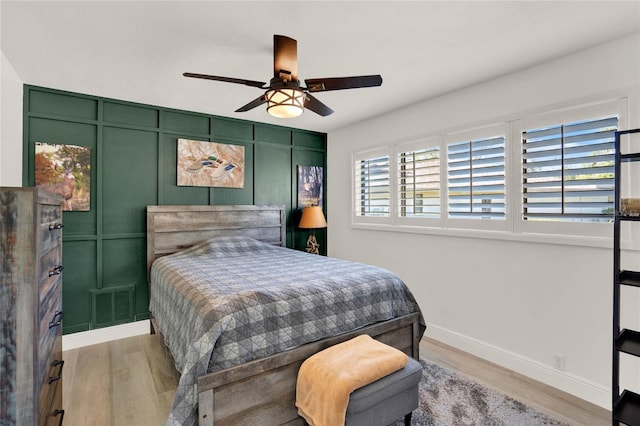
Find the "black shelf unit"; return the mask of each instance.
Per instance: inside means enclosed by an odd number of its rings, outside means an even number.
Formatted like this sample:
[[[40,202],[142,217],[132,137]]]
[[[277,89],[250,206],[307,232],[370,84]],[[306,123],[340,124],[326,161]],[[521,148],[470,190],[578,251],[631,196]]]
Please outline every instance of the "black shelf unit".
[[[640,162],[640,152],[621,154],[621,136],[636,133],[640,133],[640,129],[627,130],[615,132],[615,171],[614,259],[613,312],[613,331],[612,384],[612,422],[614,426],[622,423],[629,426],[640,426],[640,394],[624,389],[620,394],[619,380],[620,376],[620,353],[625,353],[633,356],[640,357],[640,331],[625,329],[621,329],[620,318],[620,295],[622,286],[640,287],[640,271],[621,270],[621,263],[620,248],[621,222],[626,221],[640,221],[640,216],[629,216],[621,214],[621,179],[622,163],[629,162]]]

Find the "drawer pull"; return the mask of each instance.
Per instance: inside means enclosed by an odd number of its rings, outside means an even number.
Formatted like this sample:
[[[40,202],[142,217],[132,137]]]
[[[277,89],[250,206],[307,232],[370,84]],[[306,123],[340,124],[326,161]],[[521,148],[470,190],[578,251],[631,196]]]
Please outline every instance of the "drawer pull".
[[[60,410],[61,409],[57,409],[53,411],[53,416],[56,417],[59,415],[61,416],[60,419],[58,426],[62,426],[64,417],[65,411],[64,409]]]
[[[49,276],[50,277],[54,275],[60,275],[62,272],[64,268],[64,266],[62,265],[57,265],[51,270],[50,270],[48,274]]]
[[[57,360],[52,363],[52,367],[60,366],[58,373],[56,376],[50,376],[48,380],[48,384],[51,384],[61,379],[62,375],[62,371],[64,366],[64,360]]]
[[[54,223],[53,225],[49,225],[49,230],[51,231],[61,229],[65,226],[64,225],[59,223]]]
[[[63,317],[63,311],[56,311],[53,318],[50,322],[49,325],[49,329],[61,325],[61,324]]]

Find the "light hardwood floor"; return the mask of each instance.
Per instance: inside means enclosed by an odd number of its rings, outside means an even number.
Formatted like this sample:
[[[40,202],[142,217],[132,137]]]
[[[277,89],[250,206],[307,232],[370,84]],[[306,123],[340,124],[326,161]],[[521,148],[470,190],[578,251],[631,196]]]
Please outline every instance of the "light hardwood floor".
[[[173,367],[166,359],[162,343],[156,335],[144,335],[71,350],[63,352],[65,363],[63,374],[63,403],[65,410],[64,426],[130,426],[161,425],[168,413],[177,386],[178,376]],[[495,388],[517,399],[572,425],[599,426],[611,425],[608,411],[550,387],[433,340],[425,338],[421,343],[421,356],[443,366],[469,376],[479,382]]]
[[[143,335],[80,348],[62,352],[65,363],[63,371],[63,405],[65,409],[64,426],[129,426],[162,425],[168,414],[178,381],[177,373],[164,356],[164,348],[157,335]]]

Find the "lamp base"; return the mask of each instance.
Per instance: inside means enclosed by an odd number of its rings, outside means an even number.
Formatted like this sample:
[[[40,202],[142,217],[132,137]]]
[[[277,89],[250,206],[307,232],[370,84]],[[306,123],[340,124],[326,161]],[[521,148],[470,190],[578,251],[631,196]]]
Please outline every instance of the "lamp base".
[[[316,239],[315,234],[311,233],[308,238],[307,241],[306,252],[314,254],[319,254],[319,250],[320,246]]]

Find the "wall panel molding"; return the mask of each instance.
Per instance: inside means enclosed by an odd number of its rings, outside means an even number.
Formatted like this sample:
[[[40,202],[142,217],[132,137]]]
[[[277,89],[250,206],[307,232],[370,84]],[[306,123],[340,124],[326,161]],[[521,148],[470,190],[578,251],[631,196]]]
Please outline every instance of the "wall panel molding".
[[[325,201],[326,197],[326,134],[242,120],[94,96],[41,87],[24,85],[23,186],[35,185],[35,142],[76,145],[91,147],[91,189],[90,212],[64,211],[63,261],[67,264],[63,286],[63,303],[65,307],[64,333],[69,334],[148,318],[148,289],[145,264],[146,206],[157,204],[285,204],[287,208],[287,246],[303,249],[308,232],[297,229],[297,188],[296,171],[298,165],[315,165],[325,167]],[[176,155],[178,138],[244,145],[245,149],[245,187],[241,189],[229,188],[185,187],[176,185]],[[322,248],[326,250],[326,232],[319,232]]]

